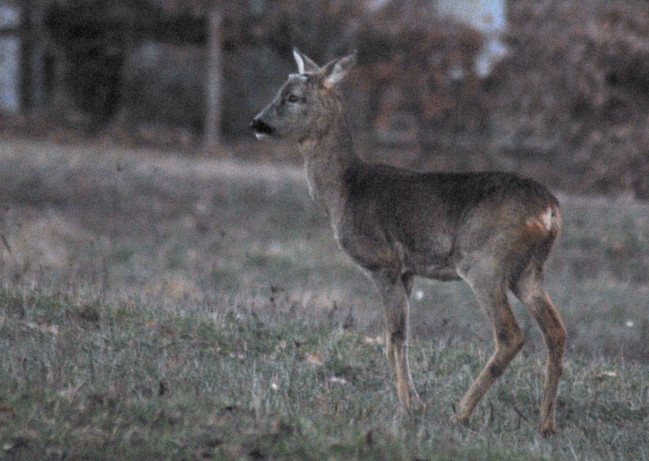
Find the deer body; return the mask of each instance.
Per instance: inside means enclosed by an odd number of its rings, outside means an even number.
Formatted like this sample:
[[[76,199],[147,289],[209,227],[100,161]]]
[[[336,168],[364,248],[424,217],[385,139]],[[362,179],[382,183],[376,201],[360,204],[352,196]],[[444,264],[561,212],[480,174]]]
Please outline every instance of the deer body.
[[[407,353],[409,297],[415,275],[445,281],[464,280],[470,285],[493,327],[496,351],[462,400],[456,420],[466,422],[480,399],[522,347],[524,338],[507,300],[506,291],[511,290],[532,312],[541,327],[549,353],[541,410],[540,431],[547,435],[557,431],[554,414],[566,337],[565,328],[543,285],[544,264],[562,225],[558,202],[548,190],[536,182],[509,173],[489,172],[460,174],[416,172],[390,166],[365,162],[356,155],[337,84],[354,63],[354,55],[333,61],[321,68],[295,49],[299,74],[291,75],[274,101],[250,123],[258,137],[273,136],[295,139],[304,158],[310,194],[328,213],[337,243],[375,283],[382,297],[386,321],[386,356],[396,379],[397,391],[401,403],[412,410],[423,407],[410,375]]]

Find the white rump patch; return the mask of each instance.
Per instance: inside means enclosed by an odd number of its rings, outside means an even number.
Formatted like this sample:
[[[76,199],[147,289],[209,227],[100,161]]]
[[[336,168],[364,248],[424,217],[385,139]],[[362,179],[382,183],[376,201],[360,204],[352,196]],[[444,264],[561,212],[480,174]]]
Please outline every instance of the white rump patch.
[[[548,232],[551,228],[552,222],[552,210],[549,206],[545,213],[540,216],[540,220]]]
[[[537,233],[541,233],[550,232],[552,225],[552,217],[553,211],[551,207],[548,207],[546,211],[542,214],[536,217],[530,217],[526,222],[526,227],[530,232]]]
[[[256,132],[255,135],[257,139],[261,139],[270,138],[270,135],[266,133],[264,133]]]

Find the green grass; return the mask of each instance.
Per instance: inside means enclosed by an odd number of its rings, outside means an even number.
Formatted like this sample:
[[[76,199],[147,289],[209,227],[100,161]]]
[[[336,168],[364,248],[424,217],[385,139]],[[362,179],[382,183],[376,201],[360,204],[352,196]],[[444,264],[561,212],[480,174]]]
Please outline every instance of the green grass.
[[[649,206],[632,200],[561,196],[566,227],[548,265],[548,287],[569,329],[569,345],[557,412],[560,434],[546,441],[536,431],[545,352],[532,317],[516,301],[513,306],[529,341],[521,354],[481,402],[468,428],[449,425],[455,406],[491,353],[491,332],[468,287],[459,283],[416,282],[412,304],[411,366],[415,383],[428,408],[423,415],[411,416],[399,411],[393,380],[377,338],[381,331],[381,310],[371,285],[336,248],[327,221],[309,198],[301,171],[292,166],[257,165],[92,146],[61,146],[23,141],[5,141],[0,149],[0,191],[3,201],[0,252],[0,459],[649,459],[649,277]]]
[[[2,361],[0,365],[0,436],[4,456],[19,459],[40,459],[44,454],[56,459],[177,459],[250,457],[308,459],[550,459],[579,457],[615,459],[646,459],[649,447],[645,432],[649,418],[649,371],[645,367],[622,360],[568,360],[558,410],[562,434],[548,441],[535,432],[543,362],[535,355],[518,359],[480,405],[469,427],[456,427],[447,423],[460,396],[487,358],[487,351],[470,343],[441,349],[429,341],[416,341],[410,349],[414,378],[428,407],[424,415],[415,416],[399,413],[391,378],[386,369],[381,348],[361,332],[343,328],[337,320],[279,317],[275,314],[199,309],[193,312],[156,312],[146,305],[105,306],[79,305],[67,298],[34,295],[5,289],[0,300],[8,308],[0,322]]]

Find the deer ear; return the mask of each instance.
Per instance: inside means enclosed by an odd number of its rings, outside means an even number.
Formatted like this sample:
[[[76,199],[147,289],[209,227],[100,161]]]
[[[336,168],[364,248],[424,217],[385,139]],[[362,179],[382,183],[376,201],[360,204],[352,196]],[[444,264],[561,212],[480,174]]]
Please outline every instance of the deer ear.
[[[354,67],[357,57],[357,52],[355,51],[347,56],[332,61],[322,68],[320,72],[323,86],[330,88],[335,87],[338,83],[344,79],[350,69]]]
[[[293,54],[295,59],[298,67],[298,74],[313,74],[319,72],[320,68],[315,62],[308,57],[302,53],[296,48],[293,48]]]

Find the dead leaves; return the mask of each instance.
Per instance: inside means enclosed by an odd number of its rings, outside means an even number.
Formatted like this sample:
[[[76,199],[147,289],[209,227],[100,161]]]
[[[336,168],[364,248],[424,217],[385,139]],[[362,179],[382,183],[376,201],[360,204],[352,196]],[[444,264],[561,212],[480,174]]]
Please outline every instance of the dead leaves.
[[[365,336],[360,337],[349,333],[344,333],[344,342],[348,344],[341,345],[334,350],[327,352],[314,350],[295,341],[298,352],[295,358],[308,364],[313,368],[319,369],[318,373],[327,389],[338,386],[346,386],[356,381],[357,375],[363,372],[359,369],[352,364],[348,363],[347,351],[350,359],[354,354],[353,348],[369,348],[373,349],[383,347],[385,340],[382,334],[375,337]],[[374,350],[367,352],[374,355]],[[286,341],[281,341],[285,345]]]
[[[30,329],[38,331],[45,334],[50,334],[53,336],[57,336],[59,332],[59,328],[57,325],[44,323],[30,322],[21,322],[22,324]]]
[[[606,370],[594,376],[593,377],[592,379],[596,381],[602,381],[610,379],[617,378],[619,374],[615,371],[610,371]]]
[[[306,353],[305,356],[307,362],[314,366],[318,367],[323,365],[325,360],[322,354],[316,353]]]
[[[386,342],[384,336],[378,335],[380,336],[372,337],[367,337],[369,336],[364,337],[363,341],[365,344],[372,345],[382,345]]]
[[[7,405],[0,405],[0,425],[1,425],[6,421],[13,419],[16,417],[16,411],[13,406]]]
[[[31,429],[21,429],[14,432],[9,438],[7,442],[2,445],[2,450],[5,452],[12,452],[15,450],[26,447],[31,444],[38,440],[39,434],[35,430]]]

